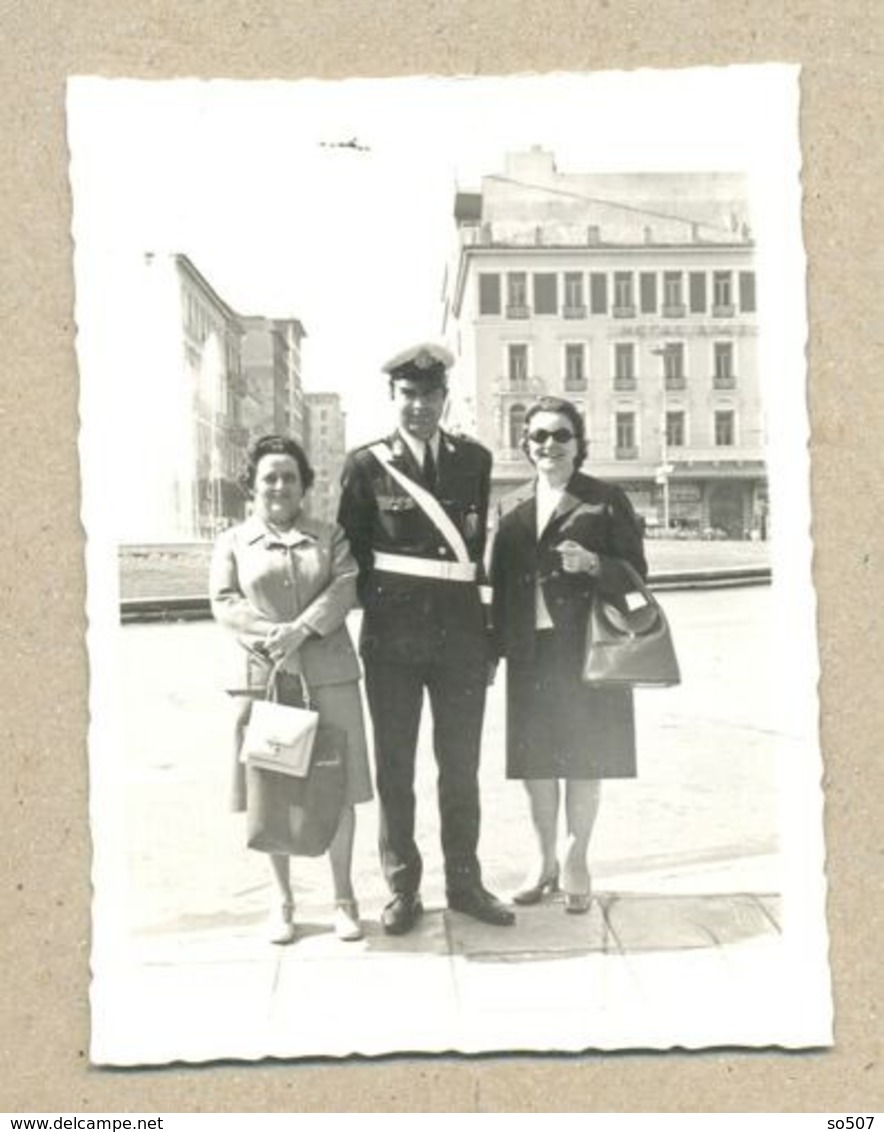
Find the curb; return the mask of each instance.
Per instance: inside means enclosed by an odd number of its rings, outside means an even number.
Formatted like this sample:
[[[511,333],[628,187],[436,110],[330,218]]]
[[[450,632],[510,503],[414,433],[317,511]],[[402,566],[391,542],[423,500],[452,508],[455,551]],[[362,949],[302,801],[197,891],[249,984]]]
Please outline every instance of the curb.
[[[212,616],[209,598],[205,595],[134,598],[122,599],[120,603],[121,623],[209,620]],[[653,574],[649,577],[649,586],[656,591],[667,591],[726,588],[771,584],[772,574],[770,567],[754,568],[750,567],[700,571],[690,571]]]

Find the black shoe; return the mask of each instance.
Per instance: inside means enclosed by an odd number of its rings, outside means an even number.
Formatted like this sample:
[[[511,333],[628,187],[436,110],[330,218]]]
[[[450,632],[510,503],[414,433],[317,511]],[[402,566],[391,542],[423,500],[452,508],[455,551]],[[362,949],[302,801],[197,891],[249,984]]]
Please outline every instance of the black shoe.
[[[515,923],[515,914],[501,903],[498,899],[480,885],[476,885],[472,887],[448,893],[448,904],[451,909],[470,916],[485,923],[497,926],[509,926]]]
[[[513,894],[512,902],[518,905],[532,905],[540,903],[545,896],[557,893],[559,889],[559,869],[557,865],[552,872],[541,876],[537,881],[526,881],[522,888]]]
[[[381,922],[384,930],[387,934],[396,935],[405,934],[413,928],[423,912],[423,907],[419,894],[397,894],[384,908],[381,917]]]

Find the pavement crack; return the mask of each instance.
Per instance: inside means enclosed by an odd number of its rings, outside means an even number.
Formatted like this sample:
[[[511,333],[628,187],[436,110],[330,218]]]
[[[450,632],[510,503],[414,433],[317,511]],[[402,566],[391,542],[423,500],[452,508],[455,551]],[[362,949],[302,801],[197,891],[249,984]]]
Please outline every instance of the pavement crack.
[[[609,954],[611,950],[608,944],[609,939],[614,941],[614,950],[620,954],[624,954],[624,949],[621,941],[613,925],[610,912],[618,900],[618,896],[609,896],[603,899],[599,897],[597,899],[602,915],[604,929],[602,943],[603,954]]]

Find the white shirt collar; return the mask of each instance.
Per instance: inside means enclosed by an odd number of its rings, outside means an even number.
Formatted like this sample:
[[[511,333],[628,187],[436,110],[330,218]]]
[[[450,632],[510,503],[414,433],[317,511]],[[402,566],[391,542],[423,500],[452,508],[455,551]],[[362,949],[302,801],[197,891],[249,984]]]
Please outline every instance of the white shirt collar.
[[[440,444],[440,430],[437,429],[428,442],[423,442],[412,436],[404,430],[400,428],[398,435],[408,447],[418,465],[422,467],[425,448],[425,443],[429,444],[438,467],[439,450]]]
[[[542,533],[556,509],[566,490],[566,485],[555,487],[549,485],[547,481],[538,476],[536,483],[537,529],[538,535]]]

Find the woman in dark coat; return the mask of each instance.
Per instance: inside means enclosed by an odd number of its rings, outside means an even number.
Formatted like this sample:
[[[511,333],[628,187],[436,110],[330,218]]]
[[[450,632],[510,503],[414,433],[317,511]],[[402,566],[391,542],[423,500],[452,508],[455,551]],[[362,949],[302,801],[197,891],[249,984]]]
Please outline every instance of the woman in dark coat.
[[[587,454],[584,419],[571,401],[545,396],[528,409],[522,445],[536,472],[535,479],[501,501],[492,557],[493,613],[497,653],[507,660],[507,777],[525,781],[539,855],[514,901],[532,905],[563,885],[566,912],[585,913],[590,907],[591,883],[586,857],[598,808],[601,779],[636,776],[635,726],[631,690],[592,688],[582,683],[581,671],[590,601],[597,586],[617,593],[629,588],[624,561],[645,577],[647,572],[640,525],[624,491],[578,471]],[[560,872],[557,852],[558,816],[563,795],[567,839]]]

